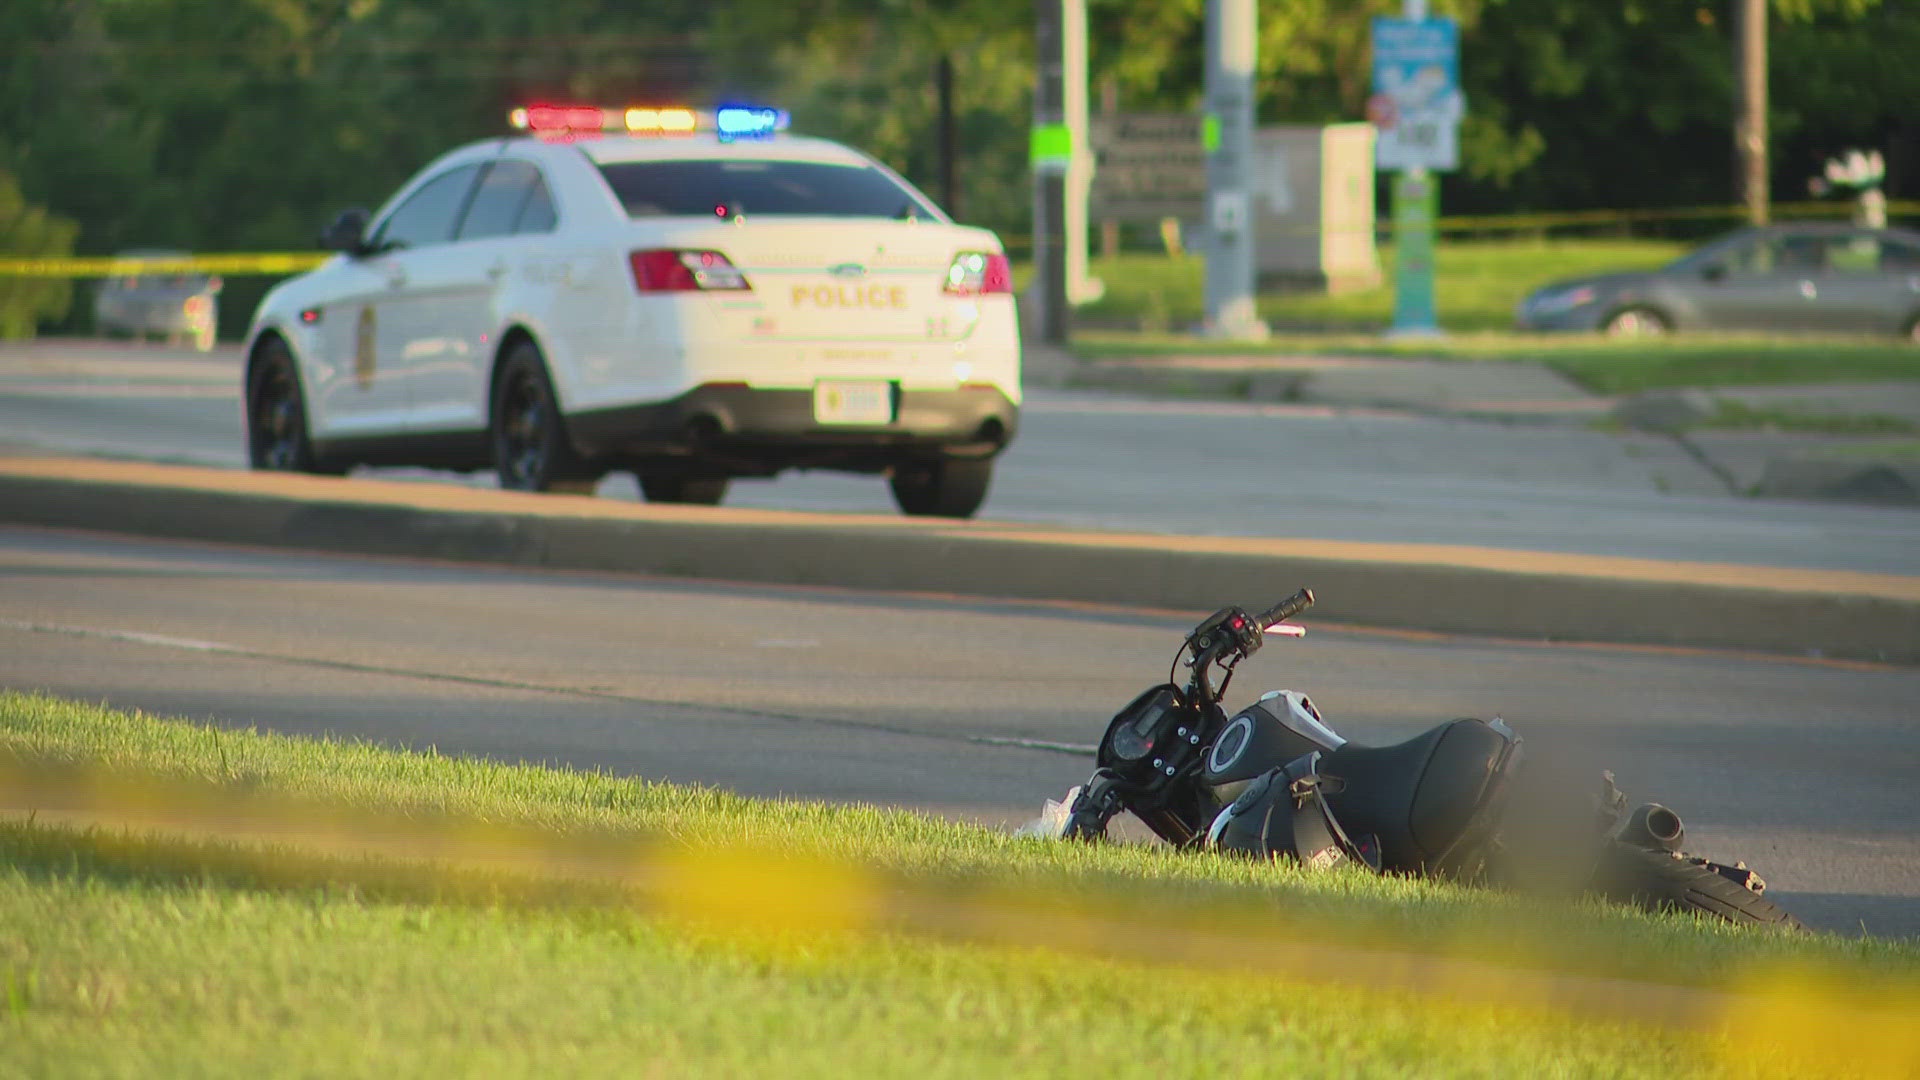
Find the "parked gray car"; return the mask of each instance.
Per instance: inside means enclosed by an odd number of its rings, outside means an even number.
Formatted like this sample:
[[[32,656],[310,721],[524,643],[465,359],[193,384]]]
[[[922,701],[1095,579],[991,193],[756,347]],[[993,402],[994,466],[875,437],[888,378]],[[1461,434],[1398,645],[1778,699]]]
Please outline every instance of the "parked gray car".
[[[158,272],[126,275],[102,279],[94,295],[94,321],[97,332],[109,335],[122,334],[143,338],[156,335],[172,342],[186,342],[203,352],[212,349],[218,320],[217,297],[223,284],[219,277],[193,273]],[[127,251],[116,257],[134,259],[185,259],[189,254],[177,251]]]
[[[1556,282],[1531,293],[1515,312],[1519,329],[1531,331],[1597,331],[1613,335],[1640,335],[1696,330],[1782,331],[1893,334],[1920,340],[1920,232],[1813,223],[1746,228],[1717,239],[1659,270],[1605,275]]]

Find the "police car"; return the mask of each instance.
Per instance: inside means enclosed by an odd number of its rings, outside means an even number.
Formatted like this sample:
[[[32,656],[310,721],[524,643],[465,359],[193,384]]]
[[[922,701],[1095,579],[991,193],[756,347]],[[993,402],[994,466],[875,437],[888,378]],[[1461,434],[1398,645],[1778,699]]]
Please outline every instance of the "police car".
[[[321,237],[332,259],[270,291],[255,314],[246,347],[245,414],[254,468],[339,473],[363,464],[497,471],[504,488],[585,491],[608,471],[632,470],[649,501],[717,504],[732,480],[811,468],[885,475],[903,512],[966,518],[984,501],[995,457],[1015,435],[1021,398],[1019,342],[1008,261],[994,233],[953,223],[932,201],[876,160],[838,143],[789,134],[778,110],[533,106],[512,112],[515,135],[462,146],[427,165],[376,213],[346,210]]]

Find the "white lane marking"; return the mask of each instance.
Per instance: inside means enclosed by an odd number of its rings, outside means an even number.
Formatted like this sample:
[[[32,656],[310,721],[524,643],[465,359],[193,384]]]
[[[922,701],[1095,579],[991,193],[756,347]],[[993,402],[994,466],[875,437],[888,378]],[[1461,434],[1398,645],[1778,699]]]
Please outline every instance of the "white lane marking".
[[[0,628],[35,633],[56,634],[290,663],[315,664],[367,672],[556,693],[570,693],[626,700],[625,695],[504,680],[492,680],[427,672],[383,668],[271,653],[229,644],[127,630],[80,627],[0,617]],[[1097,750],[1096,746],[1037,739],[956,732],[944,737],[977,744],[1090,755]],[[790,638],[787,647],[816,647],[818,642]],[[941,737],[897,728],[880,729],[901,734]],[[677,707],[700,707],[694,702],[668,702]],[[820,718],[796,718],[803,721],[822,722]]]
[[[10,629],[41,633],[51,633],[119,641],[195,651],[218,653],[231,653],[247,651],[228,644],[127,630],[89,628],[0,618],[0,625]]]
[[[1010,736],[983,736],[968,736],[969,740],[981,744],[1092,755],[1098,751],[1097,745],[1060,742],[1056,741]]]
[[[12,383],[0,379],[0,392],[12,397],[35,398],[94,398],[139,399],[156,398],[216,400],[229,399],[238,400],[240,393],[234,387],[161,384],[120,384],[98,385],[34,383]]]

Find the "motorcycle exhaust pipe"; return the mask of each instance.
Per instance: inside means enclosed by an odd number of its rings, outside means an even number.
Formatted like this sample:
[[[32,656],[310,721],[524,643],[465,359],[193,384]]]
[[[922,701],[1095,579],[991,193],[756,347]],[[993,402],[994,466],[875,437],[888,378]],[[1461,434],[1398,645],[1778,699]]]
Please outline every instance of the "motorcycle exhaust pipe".
[[[1637,807],[1630,815],[1618,834],[1618,839],[1632,845],[1652,850],[1678,851],[1684,839],[1684,825],[1676,813],[1660,804],[1648,803]]]

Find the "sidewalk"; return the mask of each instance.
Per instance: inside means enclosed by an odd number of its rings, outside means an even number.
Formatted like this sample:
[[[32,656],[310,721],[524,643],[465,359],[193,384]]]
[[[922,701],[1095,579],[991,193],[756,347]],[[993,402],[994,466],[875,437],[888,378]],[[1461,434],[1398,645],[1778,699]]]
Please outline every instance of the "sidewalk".
[[[1920,380],[1653,392],[1626,399],[1593,395],[1543,364],[1525,362],[1458,362],[1335,356],[1234,355],[1083,360],[1058,347],[1029,340],[1024,350],[1029,385],[1109,390],[1145,396],[1206,398],[1380,409],[1499,422],[1622,426],[1668,433],[1723,479],[1732,494],[1769,498],[1820,499],[1920,507],[1920,434],[1883,428],[1920,429]],[[1821,418],[1860,434],[1823,434],[1765,427],[1768,418]],[[1702,422],[1730,407],[1750,416],[1752,428],[1705,427]]]

